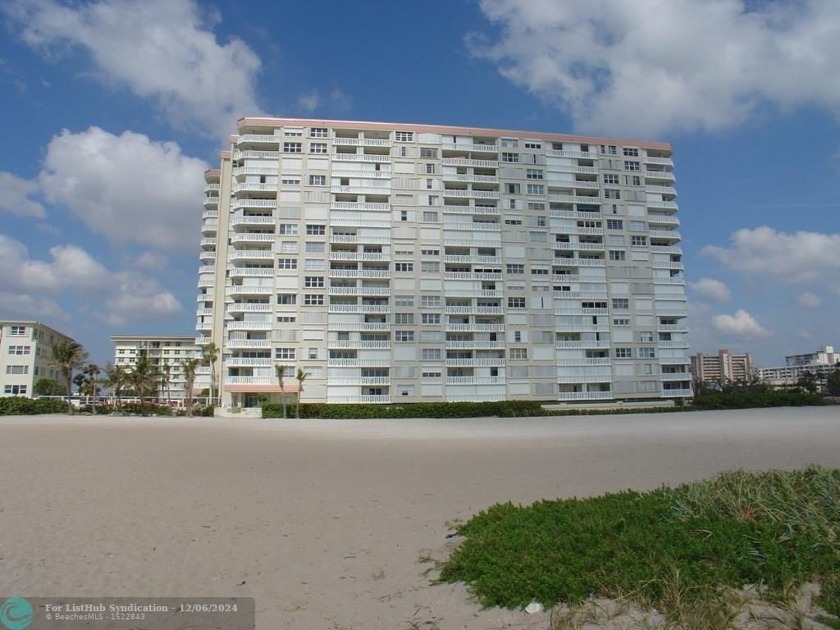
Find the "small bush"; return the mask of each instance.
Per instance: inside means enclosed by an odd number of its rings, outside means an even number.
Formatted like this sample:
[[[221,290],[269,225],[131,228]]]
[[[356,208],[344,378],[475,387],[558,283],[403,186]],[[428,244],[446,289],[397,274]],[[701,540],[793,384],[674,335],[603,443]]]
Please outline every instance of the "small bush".
[[[815,406],[824,404],[823,398],[818,395],[799,390],[761,390],[755,391],[747,389],[742,390],[730,388],[721,390],[705,389],[697,393],[692,404],[693,408],[702,410],[744,409],[749,408]]]

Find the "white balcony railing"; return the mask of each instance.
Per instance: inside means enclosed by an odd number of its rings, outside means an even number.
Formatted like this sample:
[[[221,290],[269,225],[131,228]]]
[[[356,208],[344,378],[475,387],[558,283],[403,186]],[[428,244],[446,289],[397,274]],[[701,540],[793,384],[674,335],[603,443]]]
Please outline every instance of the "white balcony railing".
[[[603,392],[595,391],[593,392],[560,392],[558,395],[558,399],[562,401],[602,400],[609,400],[613,398],[613,393],[609,391]]]

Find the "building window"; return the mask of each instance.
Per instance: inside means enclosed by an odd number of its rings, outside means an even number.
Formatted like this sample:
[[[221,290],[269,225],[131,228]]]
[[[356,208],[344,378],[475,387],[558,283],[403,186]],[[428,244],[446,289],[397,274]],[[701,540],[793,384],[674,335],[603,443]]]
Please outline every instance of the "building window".
[[[441,296],[421,296],[421,307],[428,308],[436,308],[440,307],[441,303]]]
[[[324,295],[320,294],[304,294],[304,306],[320,306],[324,305]]]
[[[30,355],[31,350],[30,346],[9,346],[8,354],[13,355]]]
[[[424,380],[433,379],[437,379],[441,378],[442,374],[440,371],[424,371],[420,374]]]
[[[414,268],[412,263],[395,263],[394,268],[396,272],[412,272]]]
[[[395,140],[398,142],[409,142],[413,141],[413,132],[397,131],[395,134]]]
[[[506,218],[503,222],[507,225],[522,225],[523,221],[520,219]]]
[[[397,325],[414,325],[414,313],[395,313],[394,318],[394,323]]]
[[[524,144],[525,149],[541,149],[542,147],[541,143],[531,142],[527,142],[527,140]]]
[[[309,186],[326,186],[326,175],[309,175]]]
[[[306,258],[304,262],[304,271],[321,271],[325,270],[326,266],[325,260],[321,259],[310,258]]]
[[[625,260],[626,256],[624,251],[620,250],[609,250],[609,260],[616,261],[621,261]]]
[[[632,358],[632,348],[615,348],[614,352],[615,358],[625,358],[627,359]]]
[[[277,233],[281,235],[298,235],[299,232],[297,224],[279,224]]]
[[[631,236],[631,245],[636,246],[647,246],[647,236]]]
[[[527,194],[532,195],[543,195],[545,191],[545,186],[536,184],[527,184]]]
[[[438,222],[438,213],[433,211],[424,211],[422,215],[423,219],[423,222],[434,223]]]
[[[522,341],[522,335],[521,331],[514,331],[514,342],[519,343],[523,342]]]
[[[525,297],[508,297],[508,308],[525,308]]]
[[[410,342],[414,342],[414,331],[406,330],[396,330],[395,333],[395,341],[401,343]]]
[[[310,138],[328,138],[328,128],[310,128]]]
[[[629,309],[629,300],[626,298],[613,298],[612,301],[612,308],[616,310],[625,310]]]
[[[421,313],[421,323],[425,325],[435,325],[440,324],[441,318],[440,313]]]
[[[281,258],[277,260],[277,268],[280,269],[294,270],[297,269],[297,259]]]
[[[502,162],[515,163],[519,162],[519,155],[516,153],[508,153],[502,152]]]
[[[547,220],[545,216],[537,216],[536,219],[536,223],[537,227],[546,227],[547,225]]]
[[[310,153],[317,154],[327,154],[327,144],[323,143],[310,143]]]
[[[4,394],[19,395],[27,395],[27,385],[4,385]]]
[[[607,184],[611,184],[618,185],[619,183],[619,174],[603,174],[603,183]]]
[[[440,264],[438,262],[430,261],[423,261],[421,264],[421,272],[430,273],[434,273],[439,272],[440,268]]]
[[[10,336],[26,336],[26,326],[10,326]]]
[[[324,288],[324,276],[305,276],[305,280],[304,284],[305,288]]]
[[[526,178],[534,180],[540,180],[544,179],[544,175],[543,170],[539,169],[526,169]]]
[[[6,370],[6,374],[11,374],[15,375],[28,374],[29,370],[29,365],[7,365]]]
[[[506,268],[506,272],[513,275],[524,274],[524,264],[507,264]]]
[[[509,358],[512,360],[528,360],[528,348],[509,348]]]
[[[632,176],[626,176],[626,181],[627,185],[634,186],[641,186],[641,180],[640,176],[634,176],[636,175]]]
[[[549,273],[548,268],[543,268],[535,267],[531,269],[531,274],[534,275],[549,275]]]
[[[425,166],[425,173],[428,174],[434,174],[435,172],[435,164],[431,163],[427,163]]]
[[[319,242],[307,241],[305,244],[305,251],[311,253],[325,252],[325,243]]]
[[[281,185],[299,185],[301,182],[300,176],[285,176],[281,178]],[[261,183],[265,183],[263,180]]]
[[[283,153],[302,153],[302,143],[298,142],[284,142],[283,147]]]
[[[320,225],[308,224],[306,227],[306,235],[325,235],[325,225]]]
[[[413,307],[415,301],[413,295],[397,295],[394,300],[395,306],[400,307]]]
[[[624,165],[625,170],[632,171],[639,171],[640,169],[640,163],[637,161],[626,161],[625,160]]]
[[[284,305],[292,305],[296,304],[296,294],[287,294],[283,293],[277,295],[277,304]]]
[[[296,321],[296,316],[278,316],[275,320],[279,323],[295,323]]]
[[[516,183],[508,183],[504,185],[504,189],[507,194],[519,194],[521,189],[520,184]]]
[[[424,256],[439,256],[439,250],[437,249],[421,249],[421,255]]]
[[[654,333],[651,331],[642,331],[638,333],[639,335],[639,341],[642,343],[652,343],[654,340]]]
[[[655,348],[651,347],[640,347],[636,349],[638,358],[645,359],[651,358],[655,358]]]
[[[423,348],[421,351],[421,360],[431,360],[436,361],[441,359],[441,349],[437,348]]]
[[[604,189],[604,197],[608,199],[620,199],[620,189]]]
[[[623,327],[626,326],[630,326],[630,319],[628,318],[617,318],[613,319],[613,326],[619,326]]]
[[[296,348],[275,348],[275,359],[280,360],[296,360]]]
[[[437,149],[432,148],[428,148],[422,147],[424,148],[420,148],[420,158],[437,158]]]
[[[639,156],[639,152],[638,148],[624,148],[623,151],[623,155],[627,157],[637,157]]]

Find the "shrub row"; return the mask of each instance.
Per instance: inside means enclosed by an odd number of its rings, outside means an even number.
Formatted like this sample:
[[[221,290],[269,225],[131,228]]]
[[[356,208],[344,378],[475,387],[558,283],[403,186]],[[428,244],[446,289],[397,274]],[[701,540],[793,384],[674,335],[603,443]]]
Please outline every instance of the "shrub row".
[[[786,406],[791,407],[821,405],[825,404],[821,396],[799,390],[777,390],[757,391],[729,389],[725,390],[706,390],[698,393],[694,399],[692,407],[699,410],[715,410],[757,408]]]
[[[25,415],[48,414],[63,413],[67,411],[67,405],[66,401],[55,399],[34,399],[23,397],[0,397],[0,415]]]
[[[382,418],[386,419],[401,418],[458,418],[481,417],[523,417],[548,415],[539,402],[533,401],[496,401],[492,402],[455,402],[415,403],[396,405],[350,404],[302,404],[300,410],[301,418],[361,419]],[[283,418],[283,405],[273,403],[262,406],[262,418]],[[290,417],[295,417],[295,406],[288,406],[287,412]]]

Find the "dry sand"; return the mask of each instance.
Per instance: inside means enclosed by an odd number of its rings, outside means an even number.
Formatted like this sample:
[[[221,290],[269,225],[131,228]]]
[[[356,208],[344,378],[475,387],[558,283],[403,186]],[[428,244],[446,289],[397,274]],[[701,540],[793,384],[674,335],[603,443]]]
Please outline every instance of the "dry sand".
[[[703,478],[728,468],[793,468],[811,463],[840,467],[840,410],[831,407],[732,412],[523,419],[348,421],[42,417],[0,418],[0,596],[255,596],[259,630],[301,630],[546,628],[547,615],[493,609],[481,611],[461,585],[430,585],[425,558],[445,558],[450,524],[500,501],[530,503],[537,499],[589,495],[629,488],[642,489]]]

